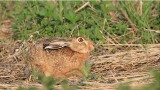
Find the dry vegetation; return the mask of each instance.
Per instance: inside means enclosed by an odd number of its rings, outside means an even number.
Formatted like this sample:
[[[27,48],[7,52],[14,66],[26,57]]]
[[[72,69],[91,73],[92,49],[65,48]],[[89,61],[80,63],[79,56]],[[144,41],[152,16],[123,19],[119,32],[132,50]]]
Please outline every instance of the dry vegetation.
[[[142,28],[138,26],[138,24],[129,17],[125,9],[121,9],[121,15],[118,11],[112,12],[107,13],[107,15],[111,16],[111,23],[116,24],[122,20],[126,21],[128,23],[127,32],[121,35],[113,34],[109,33],[104,29],[108,29],[112,28],[111,25],[106,28],[105,26],[107,22],[105,18],[103,24],[100,28],[99,32],[105,42],[105,44],[98,43],[96,47],[95,52],[92,53],[90,61],[91,67],[91,74],[95,74],[97,76],[89,81],[83,82],[87,85],[79,86],[79,89],[96,90],[114,90],[121,83],[130,82],[133,89],[147,84],[152,82],[153,78],[150,72],[151,69],[158,70],[160,67],[160,44],[133,44],[143,41],[145,36],[142,35],[142,37],[137,34]],[[31,81],[29,83],[27,80],[31,74],[31,68],[28,62],[29,58],[28,54],[29,46],[35,41],[32,38],[36,31],[34,31],[28,35],[30,38],[26,40],[15,40],[11,37],[14,33],[12,31],[11,24],[15,22],[8,20],[2,20],[0,28],[0,89],[17,89],[21,83],[21,85],[27,87],[33,86],[41,88],[42,86],[40,83]],[[79,13],[79,12],[87,7],[94,13],[96,13],[96,9],[88,2],[83,2],[85,3],[75,10],[75,13]],[[138,13],[138,16],[142,16],[143,12],[142,4],[142,0],[139,3],[135,0],[134,4]],[[159,29],[158,31],[156,27],[152,29],[144,28],[143,27],[143,31],[149,33],[148,35],[154,34],[156,36],[160,34]],[[159,39],[151,37],[151,43],[160,43]],[[159,14],[159,12],[153,8],[152,13],[153,17]],[[69,35],[73,34],[75,28],[78,28],[80,24],[76,24]],[[111,2],[115,7],[120,4],[117,2]],[[122,42],[126,44],[121,44],[121,40],[125,38],[126,39]],[[59,85],[55,86],[60,89]],[[38,35],[40,35],[39,33],[38,31]],[[133,8],[128,8],[131,9]]]
[[[129,45],[112,45],[104,44],[103,46],[96,48],[95,52],[91,58],[90,63],[92,64],[91,68],[91,72],[92,74],[96,74],[96,78],[94,78],[86,82],[86,86],[80,86],[80,88],[85,89],[83,88],[90,89],[94,89],[99,88],[99,90],[108,88],[107,90],[112,89],[110,90],[115,89],[116,86],[121,83],[132,82],[132,86],[139,86],[147,84],[152,82],[152,78],[151,73],[148,72],[152,69],[159,69],[160,67],[160,44],[145,45],[145,47],[139,44]],[[27,83],[26,78],[28,78],[31,73],[30,64],[29,66],[26,62],[28,59],[22,52],[27,50],[27,45],[21,42],[17,42],[10,40],[5,40],[5,42],[1,43],[0,49],[1,51],[1,55],[0,60],[1,60],[0,64],[1,68],[0,79],[1,84],[0,84],[2,89],[6,88],[10,89],[14,89],[18,87],[20,83],[25,86],[27,85],[30,86],[34,86],[38,87],[39,86],[43,87],[42,86],[36,82],[32,82]]]

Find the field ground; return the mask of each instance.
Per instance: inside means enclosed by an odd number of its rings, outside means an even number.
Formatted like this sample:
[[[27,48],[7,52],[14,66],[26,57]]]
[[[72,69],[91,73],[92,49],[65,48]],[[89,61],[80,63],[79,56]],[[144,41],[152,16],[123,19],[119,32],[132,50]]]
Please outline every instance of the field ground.
[[[85,82],[84,81],[85,85],[79,87],[80,90],[115,90],[120,83],[125,83],[129,82],[132,87],[135,88],[151,83],[153,79],[152,78],[150,71],[152,69],[156,69],[160,68],[160,45],[158,44],[150,44],[146,45],[136,44],[121,45],[115,44],[116,45],[103,44],[105,45],[98,46],[96,47],[95,52],[91,55],[91,59],[89,62],[92,64],[91,69],[91,73],[96,74],[97,77],[98,75],[98,78],[89,80],[90,81]],[[1,60],[1,71],[0,78],[1,76],[0,82],[1,80],[0,88],[8,90],[13,89],[13,90],[19,87],[19,85],[26,86],[24,87],[30,86],[28,87],[33,86],[41,88],[43,86],[42,85],[36,82],[30,82],[26,83],[26,80],[21,80],[28,75],[28,65],[27,65],[22,57],[19,57],[15,56],[19,54],[15,53],[9,56],[9,54],[13,53],[12,49],[13,50],[19,47],[19,48],[23,49],[25,48],[21,48],[22,44],[17,45],[17,41],[15,45],[11,40],[10,42],[1,44],[1,49],[5,50],[5,56],[3,51],[2,53],[1,51],[1,55],[4,55],[3,57],[8,57],[8,58],[7,62],[6,59]],[[58,85],[56,87],[60,88]],[[6,49],[10,50],[12,51],[7,51],[8,50]],[[13,58],[16,57],[17,59]],[[13,45],[10,44],[12,43]],[[6,44],[5,46],[3,45]]]

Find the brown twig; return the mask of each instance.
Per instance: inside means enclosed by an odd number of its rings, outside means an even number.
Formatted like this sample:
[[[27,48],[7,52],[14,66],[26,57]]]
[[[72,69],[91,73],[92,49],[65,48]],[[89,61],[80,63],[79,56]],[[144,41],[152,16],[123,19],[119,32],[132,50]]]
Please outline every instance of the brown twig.
[[[79,8],[75,10],[75,13],[77,13],[86,7],[89,6],[91,10],[95,13],[96,13],[96,9],[92,6],[91,6],[90,2],[87,2]]]
[[[133,29],[136,30],[138,30],[135,25],[130,19],[127,14],[125,10],[121,9],[122,13],[128,21]]]
[[[140,16],[142,16],[143,10],[143,2],[144,1],[140,0],[139,7],[139,12]]]
[[[117,83],[119,82],[117,78],[114,73],[110,70],[110,72],[112,76]]]
[[[160,30],[147,29],[143,29],[146,31],[154,32],[155,33],[160,34]],[[132,28],[127,28],[128,30],[132,30]]]
[[[94,13],[97,13],[95,8],[94,7],[90,5],[90,2],[89,5],[88,5]]]
[[[90,4],[90,2],[86,2],[86,3],[76,10],[75,9],[75,13],[77,13],[84,8]]]

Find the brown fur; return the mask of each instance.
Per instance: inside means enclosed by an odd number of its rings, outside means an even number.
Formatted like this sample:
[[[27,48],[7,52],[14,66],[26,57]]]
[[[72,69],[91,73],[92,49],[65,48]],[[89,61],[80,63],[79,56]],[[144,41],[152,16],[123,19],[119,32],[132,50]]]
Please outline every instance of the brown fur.
[[[93,49],[93,44],[88,38],[86,42],[90,42],[88,43],[92,47],[84,46],[80,44],[79,45],[83,46],[84,51],[86,48],[87,52],[85,53],[81,53],[73,50],[68,46],[59,49],[53,50],[44,50],[43,45],[45,40],[43,40],[37,41],[37,43],[31,47],[31,55],[32,59],[31,63],[34,68],[39,70],[39,71],[43,73],[47,76],[61,77],[67,77],[67,75],[72,73],[76,74],[81,75],[79,72],[75,71],[75,69],[79,69],[82,70],[82,66],[83,62],[89,58],[89,51],[90,53]],[[73,43],[74,42],[76,45],[75,40],[69,43]],[[77,47],[72,47],[75,48]],[[77,45],[78,47],[78,44]]]

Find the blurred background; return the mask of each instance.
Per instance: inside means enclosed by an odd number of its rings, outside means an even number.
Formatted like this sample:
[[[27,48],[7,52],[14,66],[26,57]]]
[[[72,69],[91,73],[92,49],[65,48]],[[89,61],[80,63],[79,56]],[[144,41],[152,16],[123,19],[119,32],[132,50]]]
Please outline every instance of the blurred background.
[[[54,0],[52,1],[0,1],[0,28],[1,26],[0,34],[0,38],[7,37],[8,35],[12,35],[12,38],[16,40],[25,40],[30,38],[37,39],[43,37],[62,36],[60,37],[81,36],[85,36],[90,38],[94,41],[98,43],[119,44],[145,44],[160,43],[160,3],[158,0],[148,1],[137,0],[127,1],[119,1],[115,0],[109,1],[98,0],[92,1],[83,0],[77,1],[58,1]]]

